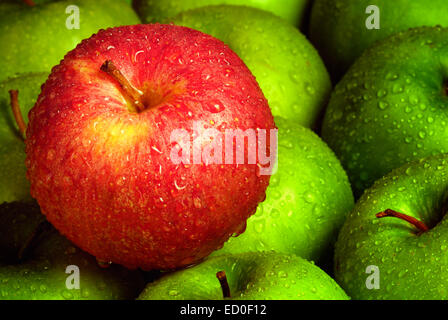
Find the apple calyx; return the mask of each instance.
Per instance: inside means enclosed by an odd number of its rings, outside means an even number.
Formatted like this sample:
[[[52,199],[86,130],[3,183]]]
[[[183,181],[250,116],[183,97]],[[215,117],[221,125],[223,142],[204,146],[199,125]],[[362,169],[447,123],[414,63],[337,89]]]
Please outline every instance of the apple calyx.
[[[35,6],[35,4],[33,0],[23,0],[24,3],[29,6]]]
[[[231,295],[230,290],[225,271],[224,272],[223,270],[216,273],[216,277],[217,277],[220,283],[224,299],[229,298],[231,298]]]
[[[9,90],[11,107],[14,117],[19,129],[19,131],[21,135],[23,140],[25,140],[26,136],[26,125],[23,118],[18,100],[18,90]]]
[[[123,93],[125,97],[129,102],[129,107],[130,111],[138,113],[144,111],[146,108],[143,102],[143,93],[132,85],[128,80],[122,73],[115,65],[112,60],[106,60],[101,66],[100,70],[104,71],[116,80],[119,84],[122,89]]]
[[[400,213],[391,209],[385,209],[387,210],[377,213],[376,216],[378,218],[391,217],[395,217],[403,220],[408,222],[416,227],[419,231],[417,234],[420,234],[429,230],[428,226],[423,222],[415,218],[402,213]]]

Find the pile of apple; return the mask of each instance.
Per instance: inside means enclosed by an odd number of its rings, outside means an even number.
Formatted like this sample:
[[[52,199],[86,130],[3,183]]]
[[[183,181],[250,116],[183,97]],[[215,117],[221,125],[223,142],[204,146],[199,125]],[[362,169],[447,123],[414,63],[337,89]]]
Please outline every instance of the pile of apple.
[[[0,299],[393,299],[448,299],[448,222],[444,219],[448,203],[448,28],[448,1],[437,0],[429,7],[425,0],[377,0],[371,18],[366,8],[373,4],[366,0],[250,0],[8,0],[0,2],[0,245]],[[379,28],[367,28],[367,19],[378,19]],[[238,133],[228,141],[229,132]]]

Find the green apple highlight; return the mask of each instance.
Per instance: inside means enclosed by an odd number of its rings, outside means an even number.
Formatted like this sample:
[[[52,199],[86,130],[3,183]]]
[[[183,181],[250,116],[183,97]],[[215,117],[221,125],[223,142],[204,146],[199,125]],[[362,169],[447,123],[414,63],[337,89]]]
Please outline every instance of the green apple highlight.
[[[254,251],[267,251],[271,250],[298,255],[306,259],[321,262],[332,256],[334,242],[346,216],[353,207],[354,203],[353,197],[348,179],[337,158],[325,143],[314,133],[309,129],[299,126],[293,121],[277,117],[275,121],[278,128],[278,170],[271,178],[266,195],[266,200],[259,205],[255,214],[248,219],[246,231],[237,237],[230,238],[221,250],[215,251],[213,255]]]
[[[271,108],[273,115],[295,120],[299,124],[309,127],[313,126],[318,118],[330,95],[331,85],[328,74],[322,61],[314,48],[308,41],[297,29],[270,13],[258,9],[238,6],[227,6],[223,5],[201,8],[181,13],[177,16],[166,21],[195,29],[211,35],[225,42],[232,50],[236,52],[249,68],[256,78]]]
[[[0,82],[0,182],[0,204],[4,202],[23,201],[31,201],[30,186],[26,177],[25,156],[25,145],[20,133],[12,112],[9,90],[19,90],[18,98],[22,116],[24,117],[25,122],[28,122],[27,116],[29,111],[35,103],[40,92],[40,87],[45,81],[47,77],[46,73],[28,73]]]
[[[67,52],[72,49],[82,40],[90,36],[101,28],[140,23],[139,18],[127,3],[123,1],[103,0],[66,0],[28,6],[18,1],[14,3],[0,3],[0,45],[2,49],[0,55],[0,81],[19,73],[32,72],[47,72],[62,59]],[[68,6],[76,6],[79,10],[79,29],[67,27],[67,19],[71,24],[73,11],[65,12]]]
[[[393,169],[418,158],[448,151],[448,132],[446,128],[448,117],[446,110],[448,104],[448,29],[423,27],[397,34],[376,44],[364,53],[335,88],[326,111],[322,131],[322,137],[336,153],[347,172],[356,197],[376,180]]]
[[[360,199],[348,217],[341,231],[336,245],[335,262],[335,278],[353,299],[448,299],[448,220],[446,215],[448,182],[448,154],[443,154],[418,160],[393,171],[376,182]],[[413,217],[424,224],[430,229],[424,232],[405,220],[392,216],[379,218],[375,215],[388,209]],[[372,279],[367,279],[369,275],[365,269],[371,265],[376,266],[379,272],[378,289],[370,288],[365,283],[374,284]]]
[[[312,42],[317,48],[327,65],[334,80],[340,79],[347,69],[362,53],[366,49],[377,41],[400,31],[404,31],[412,27],[440,25],[446,27],[448,26],[448,2],[444,0],[433,0],[429,2],[425,0],[378,0],[374,1],[364,0],[316,0],[312,10],[310,28],[310,37]],[[376,5],[379,10],[379,29],[368,29],[365,22],[373,12],[366,13],[366,8],[370,5]]]
[[[293,25],[302,25],[309,4],[309,0],[284,0],[280,1],[276,0],[134,0],[133,5],[139,15],[145,23],[149,23],[160,22],[181,12],[202,7],[214,5],[243,5],[253,7],[271,12],[284,19],[289,23]]]
[[[232,255],[226,255],[210,258],[200,264],[190,268],[167,274],[154,282],[148,284],[144,291],[139,296],[139,300],[164,300],[168,299],[185,300],[218,300],[223,299],[223,290],[215,274],[223,270],[226,274],[230,293],[230,298],[248,300],[317,300],[321,299],[330,300],[345,300],[349,298],[331,277],[316,266],[309,262],[294,255],[282,254],[271,252],[258,253],[251,252]]]

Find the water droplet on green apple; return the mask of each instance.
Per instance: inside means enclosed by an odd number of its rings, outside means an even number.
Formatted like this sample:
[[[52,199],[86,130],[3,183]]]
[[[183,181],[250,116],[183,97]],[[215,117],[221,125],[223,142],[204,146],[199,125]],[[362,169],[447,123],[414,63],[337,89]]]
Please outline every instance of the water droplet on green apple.
[[[297,72],[293,70],[294,71],[291,71],[289,75],[291,80],[295,83],[300,83],[300,76]]]
[[[74,298],[73,294],[68,290],[63,290],[62,293],[62,297],[67,300],[70,300]]]
[[[379,89],[381,90],[378,90],[377,95],[378,98],[381,98],[387,95],[387,90],[383,89]]]
[[[399,77],[400,76],[396,73],[390,72],[389,71],[386,75],[385,79],[391,81],[397,80]]]
[[[168,295],[173,297],[178,295],[180,293],[176,290],[169,290]]]

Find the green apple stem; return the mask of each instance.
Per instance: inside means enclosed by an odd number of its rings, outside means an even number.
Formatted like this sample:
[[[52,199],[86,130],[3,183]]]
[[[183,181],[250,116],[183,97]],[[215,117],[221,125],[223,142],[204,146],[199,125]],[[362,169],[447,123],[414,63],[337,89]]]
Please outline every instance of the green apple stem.
[[[419,233],[422,233],[428,231],[429,229],[425,223],[415,218],[402,213],[400,213],[391,209],[387,209],[384,211],[376,214],[377,219],[378,218],[389,217],[395,217],[406,221],[410,223],[416,227],[419,231]]]
[[[18,100],[18,90],[9,90],[11,107],[13,112],[14,117],[19,129],[21,135],[24,140],[26,137],[26,125],[23,118]]]
[[[116,66],[114,64],[111,60],[106,60],[102,65],[100,69],[107,73],[117,81],[122,89],[128,101],[132,101],[131,106],[132,111],[139,113],[145,110],[145,106],[142,101],[143,99],[143,93],[132,85]]]
[[[33,0],[23,0],[24,3],[29,6],[35,6],[35,4]]]
[[[225,271],[220,271],[216,273],[216,277],[217,277],[220,283],[224,299],[225,298],[231,298],[231,295],[230,290]]]

